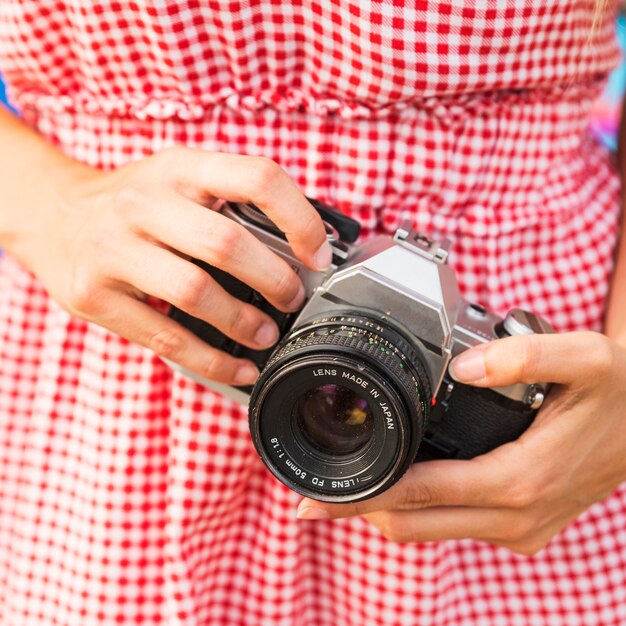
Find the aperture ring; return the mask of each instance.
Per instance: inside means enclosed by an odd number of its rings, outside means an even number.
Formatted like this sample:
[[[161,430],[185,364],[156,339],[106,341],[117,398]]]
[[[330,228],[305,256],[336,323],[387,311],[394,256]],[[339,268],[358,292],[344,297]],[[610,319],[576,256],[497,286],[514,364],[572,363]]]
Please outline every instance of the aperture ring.
[[[261,374],[260,380],[264,380],[266,373],[270,372],[277,362],[287,363],[290,354],[318,346],[333,346],[354,352],[365,357],[374,366],[391,372],[407,390],[415,389],[418,401],[422,404],[421,409],[427,418],[432,398],[432,392],[428,374],[420,356],[414,348],[393,328],[361,315],[336,314],[313,320],[302,327],[296,329],[283,340],[283,345],[274,353]]]

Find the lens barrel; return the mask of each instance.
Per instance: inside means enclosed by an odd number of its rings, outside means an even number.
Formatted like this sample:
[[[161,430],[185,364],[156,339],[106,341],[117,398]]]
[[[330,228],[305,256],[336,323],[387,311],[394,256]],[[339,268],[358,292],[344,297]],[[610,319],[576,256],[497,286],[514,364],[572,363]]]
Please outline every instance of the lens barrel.
[[[285,338],[260,375],[250,398],[250,430],[254,444],[263,462],[278,479],[295,491],[319,500],[334,502],[356,501],[376,495],[396,482],[413,461],[424,433],[432,398],[430,382],[417,343],[411,343],[387,320],[375,320],[362,315],[341,313],[314,320],[294,330]]]

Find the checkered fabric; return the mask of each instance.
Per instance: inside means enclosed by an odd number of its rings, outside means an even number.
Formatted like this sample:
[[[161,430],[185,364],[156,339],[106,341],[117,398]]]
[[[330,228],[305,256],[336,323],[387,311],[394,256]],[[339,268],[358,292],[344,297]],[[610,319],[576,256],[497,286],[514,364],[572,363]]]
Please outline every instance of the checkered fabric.
[[[290,0],[170,0],[161,3],[124,0],[0,0],[0,65],[26,121],[65,152],[96,167],[114,168],[176,143],[275,158],[307,193],[331,203],[363,222],[365,234],[391,232],[406,217],[431,234],[448,236],[455,241],[451,258],[466,296],[500,312],[519,304],[548,317],[558,329],[600,328],[617,232],[619,182],[608,155],[586,135],[587,112],[607,73],[618,61],[610,14],[593,29],[593,2],[550,0]],[[160,624],[174,625],[423,626],[614,626],[626,624],[626,489],[590,509],[533,559],[471,540],[399,545],[386,541],[361,518],[301,523],[294,518],[298,497],[271,477],[252,450],[245,413],[235,404],[170,371],[151,353],[64,312],[27,270],[8,255],[0,264],[0,622],[5,626]]]

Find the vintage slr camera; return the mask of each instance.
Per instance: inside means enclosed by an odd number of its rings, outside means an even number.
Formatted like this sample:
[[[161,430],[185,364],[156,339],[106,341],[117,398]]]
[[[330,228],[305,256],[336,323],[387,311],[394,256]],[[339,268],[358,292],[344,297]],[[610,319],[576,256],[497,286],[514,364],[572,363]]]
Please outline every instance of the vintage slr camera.
[[[414,461],[442,458],[468,459],[515,439],[529,426],[547,391],[546,383],[518,384],[505,388],[479,389],[454,382],[447,374],[449,360],[469,347],[505,336],[554,332],[546,320],[520,309],[511,310],[504,319],[461,298],[454,273],[446,263],[448,242],[431,241],[406,225],[398,229],[393,238],[383,235],[358,245],[359,224],[312,200],[325,222],[334,255],[332,267],[324,273],[308,270],[293,254],[282,232],[252,204],[223,203],[221,212],[242,225],[294,268],[306,286],[307,300],[300,313],[286,314],[277,310],[251,288],[218,269],[196,262],[237,298],[255,305],[277,320],[282,338],[274,350],[254,351],[232,341],[211,326],[174,308],[169,314],[208,343],[234,355],[251,359],[263,370],[254,388],[233,388],[203,380],[199,381],[244,403],[248,402],[251,437],[263,462],[278,479],[302,495],[329,502],[348,502],[369,498],[391,487]]]

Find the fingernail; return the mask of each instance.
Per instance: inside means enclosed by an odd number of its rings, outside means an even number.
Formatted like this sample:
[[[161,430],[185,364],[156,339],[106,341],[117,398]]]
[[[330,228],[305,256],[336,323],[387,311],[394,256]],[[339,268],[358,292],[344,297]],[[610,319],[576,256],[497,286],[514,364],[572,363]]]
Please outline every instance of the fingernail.
[[[259,376],[259,372],[257,368],[252,365],[247,364],[240,367],[237,371],[235,377],[234,383],[237,385],[246,385],[253,384]]]
[[[254,337],[254,341],[257,345],[265,347],[273,345],[278,340],[278,330],[275,324],[270,322],[264,322],[257,331]]]
[[[452,377],[456,380],[463,383],[469,383],[478,381],[486,377],[486,373],[483,352],[478,350],[469,350],[454,358],[450,364],[449,370]]]
[[[305,293],[305,288],[301,284],[297,295],[287,306],[288,309],[293,311],[298,310],[303,306],[306,294]]]
[[[314,256],[314,264],[318,270],[324,270],[329,268],[332,262],[332,250],[329,243],[326,240],[322,245],[317,251]]]
[[[329,519],[330,517],[326,510],[310,506],[304,506],[300,505],[298,508],[296,517],[297,519],[312,520]]]

